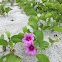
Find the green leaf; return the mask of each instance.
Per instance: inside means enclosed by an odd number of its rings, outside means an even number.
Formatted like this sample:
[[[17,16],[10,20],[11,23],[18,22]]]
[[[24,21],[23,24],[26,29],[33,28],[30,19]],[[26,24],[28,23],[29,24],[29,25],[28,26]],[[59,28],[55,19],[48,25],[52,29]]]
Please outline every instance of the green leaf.
[[[58,26],[58,24],[59,23],[55,22],[53,23],[53,27],[56,26]]]
[[[47,18],[51,17],[52,14],[51,13],[47,13],[45,16],[45,18]]]
[[[13,47],[13,42],[11,40],[9,44],[12,49]]]
[[[38,18],[45,21],[46,21],[46,19],[51,17],[52,14],[50,13],[42,13],[40,17]]]
[[[3,12],[5,5],[0,5],[0,10],[2,10]]]
[[[22,28],[24,33],[27,31],[27,27],[26,26]]]
[[[27,29],[26,33],[27,31],[27,33],[31,33],[29,29]]]
[[[39,48],[40,46],[41,50],[44,50],[49,47],[49,43],[45,41],[40,41],[39,44]]]
[[[24,34],[23,33],[19,33],[17,34],[23,37],[20,38],[23,38],[24,36]]]
[[[25,7],[24,2],[20,2],[19,6],[21,7],[19,8],[24,8]],[[18,0],[17,3],[19,2]]]
[[[38,30],[38,26],[37,22],[33,21],[29,21],[28,24],[29,25],[34,29],[32,30]]]
[[[30,21],[34,21],[38,22],[39,20],[40,19],[36,16],[32,15],[28,20]]]
[[[20,62],[21,60],[21,58],[16,55],[12,54],[8,54],[8,55],[2,57],[1,60],[2,62],[4,60],[4,61],[5,62]],[[6,59],[5,61],[4,58],[5,59]]]
[[[38,42],[35,40],[34,39],[34,43],[37,47]]]
[[[5,4],[5,1],[3,0],[2,3],[3,4]]]
[[[14,35],[11,39],[14,43],[21,42],[23,41],[16,35]]]
[[[19,36],[14,36],[16,37],[11,39],[14,43],[21,42],[22,42],[22,40],[18,38],[17,37]]]
[[[42,13],[40,17],[38,18],[45,21],[46,21],[45,14],[46,13]]]
[[[0,39],[0,45],[7,46],[8,44],[8,42],[6,40],[2,39]]]
[[[62,39],[58,38],[58,39],[54,41],[57,42],[58,42]]]
[[[5,5],[0,5],[0,13],[1,15],[5,15]]]
[[[50,38],[49,37],[49,42],[52,43],[56,42]]]
[[[15,35],[11,37],[11,39],[14,43],[21,42],[22,42],[22,38],[24,38],[24,35],[21,33],[17,34],[19,35]]]
[[[55,31],[61,32],[62,34],[62,28],[57,26],[54,26],[53,29]]]
[[[5,12],[7,13],[12,10],[10,7],[6,7],[8,8],[5,8]]]
[[[9,1],[11,0],[7,0]]]
[[[11,2],[11,6],[15,5],[13,4],[15,3]]]
[[[41,41],[39,42],[35,40],[34,39],[34,44],[35,44],[37,49],[45,50],[45,49],[49,47],[49,43],[45,41]]]
[[[0,62],[3,62],[2,58],[1,60],[0,58]]]
[[[57,40],[53,40],[50,38],[49,37],[49,42],[53,44],[53,43],[58,42],[62,39],[58,38]]]
[[[0,38],[3,39],[4,39],[4,35],[2,34]]]
[[[39,47],[39,43],[35,40],[34,39],[34,44],[35,44],[37,49],[42,49]]]
[[[42,23],[39,27],[42,29],[43,29],[43,25]]]
[[[47,56],[43,54],[37,54],[36,56],[38,60],[38,62],[50,62]]]
[[[50,26],[46,26],[42,29],[44,30],[51,29],[51,27]]]
[[[37,3],[35,0],[34,0],[32,1],[33,7],[38,4]]]
[[[9,40],[11,33],[8,31],[5,32]]]
[[[50,22],[50,18],[48,18],[47,25],[49,25],[51,21]]]
[[[16,0],[16,3],[20,2],[20,0]]]
[[[34,33],[38,41],[38,42],[43,41],[43,32],[39,30],[35,30],[37,31],[34,31]]]
[[[37,13],[35,9],[36,8],[28,8],[23,10],[26,12],[26,15],[35,15],[36,17]]]

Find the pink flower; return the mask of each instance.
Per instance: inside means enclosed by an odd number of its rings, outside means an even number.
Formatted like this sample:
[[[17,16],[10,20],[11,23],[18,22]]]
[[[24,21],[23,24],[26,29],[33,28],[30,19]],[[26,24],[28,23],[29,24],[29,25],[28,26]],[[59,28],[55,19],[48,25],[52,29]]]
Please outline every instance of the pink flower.
[[[32,33],[28,34],[29,33],[25,33],[24,37],[26,37],[21,40],[26,43],[33,42],[34,38]]]
[[[25,53],[29,55],[29,54],[34,55],[36,55],[36,47],[33,42],[29,42],[31,43],[27,43],[25,46],[26,50]]]

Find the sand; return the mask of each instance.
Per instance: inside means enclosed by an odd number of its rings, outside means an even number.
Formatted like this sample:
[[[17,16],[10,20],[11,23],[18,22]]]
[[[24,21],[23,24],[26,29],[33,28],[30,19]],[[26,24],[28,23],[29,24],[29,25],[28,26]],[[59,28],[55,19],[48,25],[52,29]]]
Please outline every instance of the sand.
[[[8,17],[7,14],[5,17],[0,15],[0,35],[3,34],[5,35],[5,39],[8,41],[7,37],[5,33],[6,30],[9,30],[11,32],[11,36],[18,34],[19,32],[23,32],[22,29],[25,25],[26,26],[32,31],[32,28],[31,27],[27,25],[28,21],[28,20],[30,16],[27,16],[23,10],[24,9],[19,9],[19,7],[17,6],[12,6],[14,7],[10,7],[14,9],[8,13]],[[60,42],[57,42],[52,45],[50,44],[48,48],[47,49],[43,51],[41,50],[37,50],[37,54],[43,54],[47,55],[50,61],[51,62],[62,62],[62,41],[61,43],[62,39]],[[14,47],[15,51],[14,54],[18,55],[21,59],[21,62],[37,62],[37,60],[36,56],[28,55],[25,54],[25,47],[24,46],[25,44],[21,42],[17,43]],[[48,40],[49,37],[53,39],[57,39],[59,37],[60,39],[62,36],[62,34],[58,32],[55,31],[51,33],[51,31],[47,31],[49,30],[43,32],[44,34],[44,40],[48,42],[49,42],[49,38]],[[0,58],[2,56],[10,53],[9,49],[7,47],[7,51],[2,53],[0,53],[0,54]],[[58,36],[58,37],[54,37],[54,34],[57,34]],[[2,46],[0,46],[0,52],[2,51]]]

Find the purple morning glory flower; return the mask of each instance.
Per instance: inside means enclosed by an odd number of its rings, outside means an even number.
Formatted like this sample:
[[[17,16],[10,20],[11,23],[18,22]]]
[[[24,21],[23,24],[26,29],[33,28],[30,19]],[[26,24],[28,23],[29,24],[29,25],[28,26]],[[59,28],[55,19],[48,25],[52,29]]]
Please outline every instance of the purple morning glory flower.
[[[27,43],[25,46],[26,50],[25,53],[29,55],[29,54],[34,55],[36,55],[36,45],[35,47],[34,42],[29,42],[31,43]]]
[[[21,40],[26,43],[33,42],[34,38],[32,33],[28,34],[29,33],[25,33],[24,38]]]

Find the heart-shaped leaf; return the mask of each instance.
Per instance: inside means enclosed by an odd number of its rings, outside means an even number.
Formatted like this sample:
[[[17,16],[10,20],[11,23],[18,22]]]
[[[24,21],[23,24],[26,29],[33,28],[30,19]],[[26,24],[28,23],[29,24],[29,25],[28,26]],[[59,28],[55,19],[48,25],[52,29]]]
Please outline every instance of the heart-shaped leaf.
[[[43,41],[43,32],[39,30],[35,30],[37,31],[34,31],[34,33],[38,41],[38,42]]]
[[[38,22],[39,20],[40,19],[36,16],[32,15],[29,19],[29,21],[33,21]]]
[[[2,34],[0,38],[3,39],[4,39],[4,35]]]
[[[21,42],[22,42],[22,38],[24,38],[24,35],[21,33],[17,34],[19,35],[15,35],[11,37],[11,39],[14,43]]]
[[[4,56],[0,59],[1,61],[1,62],[5,61],[3,62],[20,62],[21,60],[21,58],[16,55],[12,54],[7,54],[9,55]]]
[[[26,26],[22,28],[24,33],[27,31],[27,27]]]
[[[6,13],[7,13],[12,10],[10,7],[6,7],[8,8],[5,8]]]
[[[29,21],[28,24],[29,25],[34,29],[32,30],[38,30],[38,26],[37,22],[33,21]]]
[[[11,33],[8,31],[5,32],[8,38],[10,38]]]
[[[50,62],[47,56],[43,54],[37,54],[36,57],[38,58],[38,62]]]
[[[54,30],[62,33],[62,28],[57,26],[54,26],[53,29]]]
[[[6,40],[2,39],[0,39],[0,45],[7,46],[8,44],[8,42]]]
[[[40,49],[43,50],[44,50],[49,47],[49,43],[45,41],[40,41],[39,44]]]

